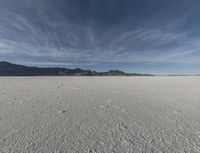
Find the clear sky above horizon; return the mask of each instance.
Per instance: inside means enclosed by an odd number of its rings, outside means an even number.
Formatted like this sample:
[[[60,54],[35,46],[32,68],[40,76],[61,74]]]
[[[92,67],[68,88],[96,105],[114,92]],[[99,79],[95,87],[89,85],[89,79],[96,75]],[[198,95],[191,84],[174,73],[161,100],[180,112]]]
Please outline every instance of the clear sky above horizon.
[[[200,0],[18,0],[0,0],[0,60],[21,64],[39,66],[49,66],[78,67],[100,71],[111,69],[118,69],[129,72],[134,72],[160,74],[200,74]]]

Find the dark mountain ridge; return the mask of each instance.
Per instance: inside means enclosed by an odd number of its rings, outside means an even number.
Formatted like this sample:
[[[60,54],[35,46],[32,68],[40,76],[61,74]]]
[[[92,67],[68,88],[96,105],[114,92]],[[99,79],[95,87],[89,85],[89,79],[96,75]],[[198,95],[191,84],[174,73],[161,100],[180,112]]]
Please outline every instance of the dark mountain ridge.
[[[127,73],[117,70],[112,70],[105,72],[98,72],[89,70],[85,70],[78,68],[73,69],[63,68],[47,68],[31,67],[15,64],[10,63],[5,61],[1,61],[3,62],[0,62],[0,76],[153,76],[149,74]]]

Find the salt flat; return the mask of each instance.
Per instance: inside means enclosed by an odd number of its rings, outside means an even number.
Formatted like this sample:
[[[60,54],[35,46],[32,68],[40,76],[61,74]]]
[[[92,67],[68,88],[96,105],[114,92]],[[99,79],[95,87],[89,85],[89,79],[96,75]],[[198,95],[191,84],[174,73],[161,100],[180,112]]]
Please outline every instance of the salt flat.
[[[64,152],[72,153],[76,152],[85,153],[92,153],[96,152],[101,153],[141,153],[159,152],[172,153],[182,153],[180,152],[196,153],[200,152],[200,77],[5,77],[0,79],[0,153],[66,153]]]

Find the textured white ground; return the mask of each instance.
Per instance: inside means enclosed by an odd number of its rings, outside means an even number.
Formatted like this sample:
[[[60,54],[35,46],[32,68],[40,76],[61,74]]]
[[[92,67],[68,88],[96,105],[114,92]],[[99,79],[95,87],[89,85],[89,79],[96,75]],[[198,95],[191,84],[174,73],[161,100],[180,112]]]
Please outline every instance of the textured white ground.
[[[78,153],[113,153],[149,153],[153,152],[172,153],[187,153],[200,153],[200,77],[20,77],[13,77],[7,78],[0,78],[0,153]]]

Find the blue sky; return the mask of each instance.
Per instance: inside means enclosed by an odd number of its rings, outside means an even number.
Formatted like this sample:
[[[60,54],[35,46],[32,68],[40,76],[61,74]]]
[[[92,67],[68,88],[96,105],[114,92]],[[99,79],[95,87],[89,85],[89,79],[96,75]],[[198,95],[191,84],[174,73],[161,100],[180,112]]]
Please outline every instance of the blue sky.
[[[100,71],[112,69],[118,69],[130,72],[150,73],[159,74],[200,74],[200,0],[19,0],[0,0],[0,60],[4,60],[20,64],[42,66],[58,66],[74,68],[78,67]]]

